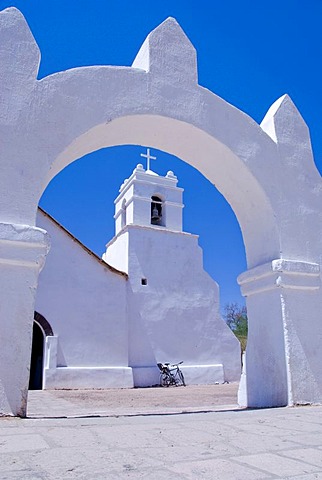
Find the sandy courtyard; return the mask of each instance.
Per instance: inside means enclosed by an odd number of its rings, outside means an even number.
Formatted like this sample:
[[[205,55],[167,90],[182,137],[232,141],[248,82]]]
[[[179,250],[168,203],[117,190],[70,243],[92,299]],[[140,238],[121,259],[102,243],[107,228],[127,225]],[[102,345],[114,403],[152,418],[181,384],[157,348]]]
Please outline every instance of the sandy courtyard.
[[[49,390],[29,391],[28,404],[28,417],[62,417],[85,416],[98,416],[138,415],[179,413],[184,412],[212,411],[236,408],[237,404],[237,398],[238,382],[229,384],[197,386],[193,385],[185,387],[117,389],[95,390]]]

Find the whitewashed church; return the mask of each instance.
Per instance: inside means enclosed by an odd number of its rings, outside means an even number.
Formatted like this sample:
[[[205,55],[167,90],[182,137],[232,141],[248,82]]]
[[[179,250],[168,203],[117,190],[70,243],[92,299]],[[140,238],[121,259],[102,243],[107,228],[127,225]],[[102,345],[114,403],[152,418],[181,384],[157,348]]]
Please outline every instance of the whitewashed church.
[[[227,381],[238,381],[240,377],[240,344],[220,316],[218,284],[203,270],[203,255],[198,243],[198,236],[183,231],[183,189],[178,186],[178,178],[170,170],[164,178],[152,171],[149,162],[152,157],[147,149],[147,170],[140,163],[121,187],[115,202],[115,236],[107,245],[102,259],[88,249],[45,212],[39,208],[37,225],[47,231],[51,238],[51,247],[45,266],[40,275],[36,301],[30,383],[29,388],[97,388],[149,386],[159,383],[158,362],[184,362],[182,369],[188,384],[208,384]]]

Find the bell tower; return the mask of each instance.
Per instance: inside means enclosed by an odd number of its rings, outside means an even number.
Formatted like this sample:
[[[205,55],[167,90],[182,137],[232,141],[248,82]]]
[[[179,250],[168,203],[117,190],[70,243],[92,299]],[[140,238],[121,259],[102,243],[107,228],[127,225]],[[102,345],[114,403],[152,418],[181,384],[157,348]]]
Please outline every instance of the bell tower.
[[[182,199],[183,189],[177,186],[178,180],[172,171],[168,172],[165,177],[159,175],[149,169],[145,170],[142,164],[138,164],[129,178],[125,180],[120,189],[119,194],[115,201],[115,235],[118,235],[127,225],[133,225],[172,230],[182,232],[182,212],[183,206]]]
[[[147,159],[147,170],[142,164],[138,164],[129,178],[124,181],[119,190],[119,194],[115,200],[115,236],[106,246],[106,252],[102,255],[102,259],[119,270],[130,273],[132,264],[130,251],[134,244],[134,238],[140,243],[150,233],[156,242],[165,241],[161,231],[169,234],[174,233],[183,235],[182,229],[183,225],[182,216],[184,206],[182,202],[183,189],[177,186],[178,180],[172,171],[168,171],[164,177],[159,175],[150,169],[150,160],[157,159],[150,154],[150,149],[147,149],[147,154],[140,154]]]

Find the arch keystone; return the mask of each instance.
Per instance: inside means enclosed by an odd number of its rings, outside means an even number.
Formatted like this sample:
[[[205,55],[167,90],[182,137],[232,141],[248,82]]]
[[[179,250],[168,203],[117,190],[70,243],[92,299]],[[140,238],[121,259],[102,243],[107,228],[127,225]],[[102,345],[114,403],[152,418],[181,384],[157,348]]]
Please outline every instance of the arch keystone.
[[[131,67],[142,69],[152,74],[166,78],[173,83],[197,83],[197,64],[196,51],[188,38],[178,23],[174,18],[169,17],[148,35],[137,55]]]

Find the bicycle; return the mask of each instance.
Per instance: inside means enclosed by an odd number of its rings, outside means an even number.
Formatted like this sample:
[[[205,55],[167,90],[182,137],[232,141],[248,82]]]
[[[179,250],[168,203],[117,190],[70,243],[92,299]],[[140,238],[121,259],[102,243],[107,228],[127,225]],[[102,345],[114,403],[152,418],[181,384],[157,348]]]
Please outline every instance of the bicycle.
[[[171,385],[177,386],[181,385],[186,386],[184,376],[182,372],[179,367],[183,362],[182,361],[177,364],[163,363],[165,364],[159,363],[157,365],[160,371],[160,386],[164,387],[168,387]]]

